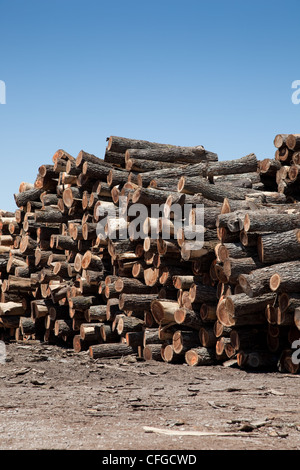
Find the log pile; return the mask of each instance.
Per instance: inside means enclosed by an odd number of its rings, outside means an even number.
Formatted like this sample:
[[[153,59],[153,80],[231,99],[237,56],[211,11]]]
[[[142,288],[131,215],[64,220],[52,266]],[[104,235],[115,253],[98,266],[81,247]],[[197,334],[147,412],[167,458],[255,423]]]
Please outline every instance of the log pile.
[[[14,196],[17,208],[15,213],[0,212],[1,239],[0,250],[1,295],[0,316],[1,339],[27,341],[32,339],[73,348],[75,352],[86,351],[92,359],[133,355],[143,360],[154,360],[193,366],[223,363],[232,359],[242,368],[263,368],[298,372],[298,366],[292,362],[292,342],[300,336],[300,282],[300,203],[298,199],[297,178],[292,182],[291,176],[298,170],[297,155],[300,138],[283,135],[274,139],[276,150],[275,158],[258,161],[254,154],[228,161],[219,161],[217,155],[201,146],[181,147],[113,136],[108,137],[104,158],[99,158],[82,150],[75,157],[60,149],[53,155],[51,164],[40,165],[34,183],[22,183]],[[203,242],[192,242],[196,232],[202,234]]]

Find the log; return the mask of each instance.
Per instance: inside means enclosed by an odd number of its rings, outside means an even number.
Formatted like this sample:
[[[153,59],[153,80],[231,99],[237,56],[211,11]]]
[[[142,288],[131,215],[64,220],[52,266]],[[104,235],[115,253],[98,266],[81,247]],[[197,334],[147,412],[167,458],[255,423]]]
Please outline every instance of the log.
[[[202,153],[204,149],[202,146],[186,147],[180,147],[163,143],[159,143],[143,140],[127,138],[116,136],[110,136],[107,140],[108,142],[107,147],[107,151],[111,152],[115,152],[125,154],[127,149],[165,149],[175,148],[184,149],[190,149],[197,153]]]
[[[245,215],[244,224],[244,232],[257,232],[261,231],[270,232],[285,232],[296,228],[300,228],[300,216],[297,214],[261,213],[257,212],[250,212]]]
[[[183,363],[185,354],[184,352],[178,354],[175,352],[172,344],[166,344],[168,345],[164,346],[162,354],[163,360],[168,363],[175,363],[173,364],[179,363]]]
[[[82,174],[87,177],[96,180],[98,180],[106,182],[109,171],[111,169],[111,165],[110,165],[103,161],[100,162],[102,163],[94,163],[90,161],[85,161],[82,166]]]
[[[106,321],[106,305],[91,305],[88,310],[85,311],[85,317],[87,322],[95,323],[93,322],[97,321],[100,323]]]
[[[124,277],[119,277],[114,283],[115,289],[117,293],[136,294],[142,293],[145,294],[153,294],[153,288],[146,285],[142,282],[137,279]]]
[[[251,348],[255,350],[260,348],[265,345],[266,337],[266,333],[265,329],[253,328],[254,329],[248,328],[242,329],[234,329],[230,334],[230,341],[233,348],[237,351]]]
[[[203,325],[203,321],[201,318],[200,313],[193,310],[182,307],[183,308],[177,308],[174,313],[174,321],[179,325],[183,325],[196,330],[200,330]]]
[[[34,335],[36,331],[36,326],[35,321],[28,317],[25,317],[21,316],[19,320],[19,325],[21,332],[23,336],[30,335]]]
[[[174,315],[176,311],[178,308],[178,302],[169,300],[156,299],[151,302],[151,312],[156,322],[160,325],[165,325],[169,323],[174,322]]]
[[[263,195],[261,192],[250,189],[244,188],[231,187],[223,183],[214,184],[210,184],[205,178],[197,177],[188,177],[182,176],[179,181],[177,186],[177,190],[188,194],[192,194],[201,193],[205,197],[214,201],[223,202],[224,198],[235,200],[244,200],[247,196],[251,196],[255,198],[263,199]]]
[[[105,343],[103,344],[91,345],[89,348],[89,357],[92,359],[120,357],[136,354],[133,348],[124,343]]]
[[[162,345],[160,344],[150,344],[152,343],[148,344],[143,348],[143,357],[145,361],[151,361],[149,360],[159,361],[163,361],[162,354]]]
[[[299,259],[300,255],[300,229],[291,229],[293,230],[272,233],[270,234],[261,235],[258,237],[257,246],[259,258],[262,263],[272,263],[272,264],[290,261]]]
[[[93,341],[100,342],[101,337],[100,332],[101,323],[82,323],[80,326],[80,338],[84,341]]]
[[[185,362],[190,366],[204,366],[217,364],[217,360],[215,350],[214,348],[209,348],[203,347],[199,346],[201,347],[194,348],[190,350],[185,353]]]
[[[89,309],[92,305],[96,305],[99,301],[97,297],[98,296],[83,296],[79,295],[74,297],[69,298],[68,302],[71,309],[83,312]]]
[[[143,149],[131,148],[126,150],[125,155],[125,163],[132,159],[139,160],[153,161],[157,161],[171,163],[181,163],[186,165],[188,163],[195,163],[217,161],[218,158],[216,154],[212,152],[208,152],[203,148],[194,148],[174,147],[175,146],[167,148],[149,148]]]
[[[172,343],[173,349],[176,354],[182,354],[186,352],[190,349],[195,347],[200,346],[200,341],[198,332],[194,331],[182,331],[178,330],[173,334]]]
[[[122,316],[119,320],[116,329],[119,335],[124,335],[128,332],[133,332],[142,331],[145,325],[145,324],[144,320],[137,318],[133,316]]]
[[[121,293],[118,300],[119,309],[126,311],[135,311],[133,312],[144,311],[150,309],[151,303],[153,300],[157,299],[157,294],[129,294]]]
[[[0,316],[6,316],[6,315],[10,316],[14,316],[14,315],[18,316],[22,316],[24,315],[26,311],[26,307],[24,307],[24,303],[11,302],[8,302],[4,303],[0,303]]]
[[[143,344],[143,331],[128,331],[125,335],[126,344],[136,350],[140,347],[142,348]]]
[[[213,303],[215,302],[217,297],[215,288],[210,286],[205,286],[201,284],[197,284],[195,283],[189,290],[189,297],[191,302],[194,303]]]
[[[211,163],[208,166],[207,172],[207,176],[210,177],[218,175],[234,175],[255,172],[257,172],[258,163],[257,158],[255,154],[251,153],[251,154],[245,156],[239,159],[236,159]]]
[[[249,247],[245,246],[240,242],[235,242],[231,243],[226,243],[222,244],[220,243],[216,245],[215,250],[216,256],[220,262],[224,262],[228,258],[234,259],[249,258],[253,257],[257,252],[256,247]]]
[[[28,202],[35,201],[39,200],[41,193],[42,195],[42,190],[36,188],[32,188],[21,192],[19,193],[14,194],[14,198],[16,205],[20,208],[26,205]]]
[[[225,300],[225,308],[228,313],[231,317],[236,317],[253,313],[257,311],[262,310],[268,305],[272,304],[275,300],[277,294],[271,293],[267,293],[260,296],[250,298],[244,293],[233,295],[227,296]]]
[[[275,269],[275,273],[270,277],[269,285],[271,291],[275,292],[280,289],[283,292],[297,292],[300,287],[299,273],[300,269],[300,261],[289,261],[291,262],[283,263],[280,265],[276,265]]]
[[[199,339],[202,346],[208,348],[214,348],[216,345],[218,339],[217,338],[215,334],[214,328],[205,326],[207,327],[201,327],[199,331]]]
[[[299,264],[297,261],[289,261],[287,262],[275,264],[256,270],[249,274],[243,274],[239,276],[239,282],[245,293],[251,297],[256,296],[260,294],[265,292],[270,291],[270,280],[274,274],[273,282],[275,287],[279,279],[280,273],[284,273],[295,270],[295,276],[298,276]],[[295,279],[296,284],[297,286],[297,282]],[[276,290],[279,286],[274,289]]]
[[[113,323],[109,324],[105,323],[100,326],[100,332],[102,340],[106,343],[112,343],[119,342],[120,338],[120,337],[116,329],[113,329]],[[118,315],[116,315],[114,319],[115,320]]]

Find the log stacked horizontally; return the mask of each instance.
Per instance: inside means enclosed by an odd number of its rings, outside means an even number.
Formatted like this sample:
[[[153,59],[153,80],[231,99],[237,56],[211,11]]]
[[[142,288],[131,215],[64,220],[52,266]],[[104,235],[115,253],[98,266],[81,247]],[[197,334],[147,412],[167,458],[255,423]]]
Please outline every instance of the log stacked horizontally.
[[[216,153],[207,150],[202,146],[182,147],[114,136],[109,136],[103,159],[82,150],[76,157],[60,149],[53,156],[51,163],[40,166],[34,183],[22,183],[14,197],[17,208],[14,213],[0,211],[0,266],[1,282],[0,324],[2,339],[21,341],[35,339],[52,344],[68,345],[76,352],[86,351],[92,359],[135,355],[143,360],[154,360],[193,366],[219,364],[234,359],[239,367],[272,369],[297,373],[299,366],[292,361],[292,342],[300,337],[300,207],[298,173],[300,166],[300,136],[283,134],[275,137],[276,157],[259,161],[254,153],[238,159],[219,161]],[[203,243],[191,243],[190,234],[202,233]],[[138,219],[137,206],[144,208]],[[200,211],[205,218],[199,219]]]

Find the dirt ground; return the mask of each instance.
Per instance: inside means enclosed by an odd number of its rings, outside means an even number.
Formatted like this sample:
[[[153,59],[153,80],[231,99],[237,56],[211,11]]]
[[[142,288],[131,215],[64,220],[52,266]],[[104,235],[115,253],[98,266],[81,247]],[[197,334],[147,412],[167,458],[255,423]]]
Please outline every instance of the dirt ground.
[[[300,450],[300,423],[299,390],[300,376],[274,372],[251,372],[239,369],[235,366],[226,367],[222,365],[195,367],[150,361],[144,362],[132,356],[117,359],[91,360],[87,352],[75,353],[70,349],[38,343],[29,344],[11,343],[6,346],[7,359],[0,366],[0,448],[4,450],[211,450]],[[209,433],[226,433],[226,436],[210,435],[193,436],[184,434],[191,431],[199,431]],[[170,436],[150,431],[144,427],[151,427],[171,431]]]

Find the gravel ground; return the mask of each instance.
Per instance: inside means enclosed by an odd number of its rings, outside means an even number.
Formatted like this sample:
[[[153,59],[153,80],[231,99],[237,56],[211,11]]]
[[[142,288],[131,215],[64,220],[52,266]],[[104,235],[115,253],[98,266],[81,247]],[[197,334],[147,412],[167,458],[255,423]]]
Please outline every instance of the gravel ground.
[[[235,367],[214,366],[190,367],[184,364],[169,364],[151,361],[146,362],[130,356],[119,359],[91,360],[87,352],[75,353],[71,350],[39,343],[28,344],[10,343],[7,347],[7,359],[0,367],[0,449],[8,450],[203,450],[300,450],[300,441],[299,376],[277,372],[250,372]],[[208,435],[189,435],[196,431]]]

